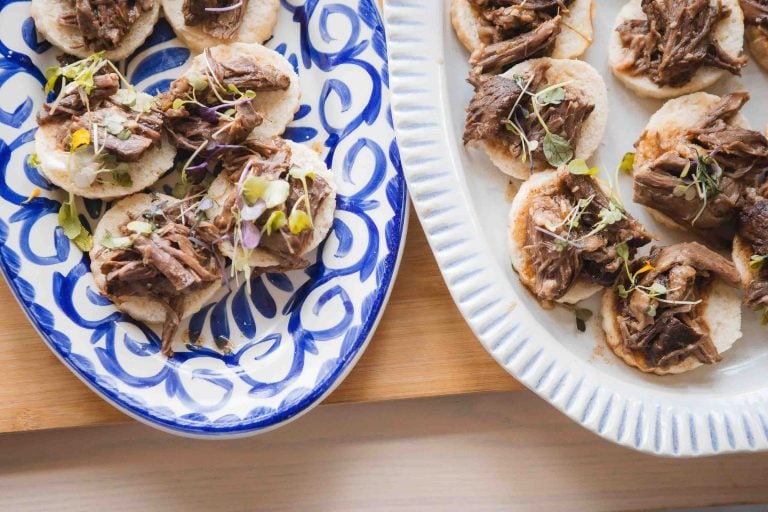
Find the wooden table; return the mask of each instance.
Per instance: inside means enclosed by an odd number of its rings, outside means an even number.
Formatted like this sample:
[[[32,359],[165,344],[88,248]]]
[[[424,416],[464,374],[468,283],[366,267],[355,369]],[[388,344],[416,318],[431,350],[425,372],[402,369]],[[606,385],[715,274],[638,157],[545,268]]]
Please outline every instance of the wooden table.
[[[367,350],[351,374],[325,402],[329,403],[375,401],[489,391],[521,389],[521,385],[496,364],[476,340],[456,308],[441,277],[416,215],[412,212],[403,259],[387,309]],[[0,279],[0,366],[0,433],[131,421],[91,391],[63,366],[43,343],[20,309],[4,281]]]

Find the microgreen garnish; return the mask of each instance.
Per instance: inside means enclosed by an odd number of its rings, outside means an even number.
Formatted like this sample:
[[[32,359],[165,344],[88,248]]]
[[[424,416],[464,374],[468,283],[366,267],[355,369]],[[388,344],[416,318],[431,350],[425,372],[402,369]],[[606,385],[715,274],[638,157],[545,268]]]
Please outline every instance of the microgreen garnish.
[[[575,159],[570,161],[567,165],[568,170],[571,174],[578,175],[582,175],[593,176],[599,173],[599,167],[594,167],[590,168],[583,159]]]
[[[576,318],[576,325],[579,332],[586,332],[586,322],[592,318],[593,314],[591,310],[585,308],[577,307],[573,310]]]
[[[526,81],[524,77],[515,74],[513,78],[522,91],[504,122],[506,129],[514,133],[521,140],[521,161],[525,163],[530,159],[532,166],[533,162],[532,153],[538,149],[539,145],[538,141],[533,141],[528,138],[523,128],[517,120],[518,110],[521,106],[521,101],[526,95],[530,97],[533,112],[545,133],[542,143],[542,149],[547,162],[555,167],[565,164],[573,158],[573,150],[569,141],[557,134],[551,132],[541,113],[541,107],[559,104],[565,100],[566,94],[564,87],[569,84],[570,80],[556,84],[550,85],[539,91],[534,93],[529,90],[531,84],[533,80],[533,76]]]
[[[752,270],[758,271],[762,268],[766,259],[768,259],[768,255],[763,255],[753,254],[750,259],[749,266]]]
[[[133,243],[133,239],[129,236],[121,236],[117,237],[113,236],[111,232],[107,231],[101,241],[101,244],[105,247],[111,249],[125,249],[131,247]]]
[[[631,174],[633,170],[635,157],[635,152],[628,152],[624,154],[618,167],[618,170],[627,174]]]
[[[89,145],[91,142],[91,135],[90,131],[84,128],[81,128],[72,133],[71,138],[70,153],[72,153],[78,149],[79,147]]]
[[[20,204],[24,205],[29,204],[29,203],[41,194],[41,190],[39,187],[35,187],[28,197]]]
[[[263,200],[267,208],[272,208],[284,203],[288,198],[290,191],[290,186],[288,182],[283,180],[267,180],[258,176],[249,176],[244,182],[242,186],[242,195],[248,205],[254,205],[258,200]]]
[[[631,293],[636,291],[645,295],[651,299],[645,313],[652,317],[656,315],[656,310],[659,303],[674,305],[698,305],[702,300],[691,301],[677,300],[669,300],[665,298],[668,293],[678,290],[679,288],[668,289],[662,282],[655,281],[649,286],[639,285],[638,278],[642,275],[656,270],[649,260],[645,260],[644,265],[634,272],[631,272],[629,265],[629,249],[625,242],[616,245],[617,254],[622,258],[629,283],[629,289],[622,284],[617,285],[617,292],[620,298],[627,299]]]
[[[270,215],[262,230],[262,232],[268,236],[273,233],[278,231],[284,227],[286,223],[286,218],[284,213],[279,210],[274,210]]]
[[[687,201],[691,201],[698,197],[702,202],[701,206],[696,215],[691,222],[693,226],[707,207],[708,199],[720,193],[719,183],[722,175],[722,170],[711,154],[703,156],[696,151],[697,158],[695,162],[689,162],[680,175],[681,180],[687,178],[693,168],[693,173],[690,177],[690,183],[678,185],[673,190],[674,197],[682,197]]]
[[[126,224],[126,229],[140,235],[147,235],[153,233],[154,227],[151,223],[144,221],[135,220],[130,222]]]
[[[31,153],[27,159],[27,163],[30,167],[34,168],[38,168],[41,164],[41,163],[37,154],[38,153]]]
[[[69,201],[62,203],[58,215],[58,221],[63,230],[64,234],[79,248],[83,251],[88,251],[92,248],[93,244],[92,236],[81,222],[78,214],[74,196],[70,193]]]

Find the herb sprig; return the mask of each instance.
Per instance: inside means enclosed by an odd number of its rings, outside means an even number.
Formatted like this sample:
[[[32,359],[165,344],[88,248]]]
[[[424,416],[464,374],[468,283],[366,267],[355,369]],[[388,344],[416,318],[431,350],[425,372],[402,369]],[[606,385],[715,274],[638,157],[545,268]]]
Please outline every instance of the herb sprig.
[[[533,167],[533,152],[539,148],[538,141],[529,139],[517,118],[517,114],[521,112],[522,98],[529,96],[533,113],[545,133],[542,143],[542,151],[548,163],[554,167],[558,167],[567,163],[573,158],[573,149],[568,140],[550,130],[541,113],[542,108],[549,105],[557,105],[563,102],[566,96],[565,88],[572,80],[550,85],[537,92],[531,92],[530,87],[534,79],[533,74],[527,81],[522,75],[514,75],[514,79],[521,91],[516,101],[504,122],[506,129],[514,133],[521,140],[521,160],[524,164],[529,161]]]
[[[678,185],[673,190],[674,197],[684,197],[686,201],[691,201],[698,197],[702,202],[701,206],[693,220],[691,222],[691,226],[695,224],[707,207],[708,199],[722,192],[720,188],[720,179],[723,173],[722,169],[713,157],[713,153],[706,155],[702,155],[696,150],[697,157],[695,162],[688,162],[680,175],[680,179],[685,179],[690,175],[691,183]],[[693,174],[690,173],[693,167]]]

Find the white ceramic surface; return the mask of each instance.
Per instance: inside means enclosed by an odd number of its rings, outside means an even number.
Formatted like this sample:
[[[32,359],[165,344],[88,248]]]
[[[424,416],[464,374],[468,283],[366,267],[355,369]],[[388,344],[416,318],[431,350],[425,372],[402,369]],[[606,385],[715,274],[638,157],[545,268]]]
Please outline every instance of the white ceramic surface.
[[[449,1],[388,0],[385,5],[394,119],[406,177],[413,202],[454,299],[481,343],[506,370],[577,422],[611,441],[650,453],[669,456],[689,456],[768,449],[768,331],[761,327],[754,313],[744,310],[743,338],[725,355],[722,363],[678,376],[661,377],[645,375],[621,363],[605,345],[597,318],[599,300],[595,298],[585,304],[596,313],[584,334],[577,331],[573,314],[563,309],[545,311],[525,292],[512,270],[506,248],[506,223],[510,200],[506,177],[496,170],[482,152],[461,146],[465,108],[473,92],[466,80],[468,55],[453,33],[448,14]],[[648,118],[663,102],[638,98],[614,79],[607,65],[607,45],[613,21],[622,1],[596,1],[596,40],[583,58],[595,66],[605,79],[609,90],[610,116],[605,138],[592,162],[611,174],[642,130]],[[768,120],[768,97],[765,86],[767,76],[751,61],[741,76],[722,80],[711,92],[747,89],[753,96],[744,111],[754,128],[762,128]],[[685,234],[666,231],[639,206],[631,203],[631,177],[621,176],[619,185],[630,210],[666,243],[684,239]]]

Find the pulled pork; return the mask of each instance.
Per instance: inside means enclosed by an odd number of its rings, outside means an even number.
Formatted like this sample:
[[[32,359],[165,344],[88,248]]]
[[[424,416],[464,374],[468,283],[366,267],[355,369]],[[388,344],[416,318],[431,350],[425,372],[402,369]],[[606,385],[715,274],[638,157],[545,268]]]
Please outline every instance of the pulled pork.
[[[547,65],[539,64],[533,68],[531,74],[515,80],[500,76],[487,77],[477,89],[467,109],[467,116],[463,140],[465,145],[481,141],[492,146],[508,148],[514,158],[522,158],[526,149],[524,142],[514,129],[522,131],[528,140],[535,143],[535,149],[529,153],[531,169],[545,167],[547,163],[543,149],[546,132],[533,110],[532,103],[533,99],[532,94],[550,85],[546,83]],[[582,125],[594,109],[594,105],[584,95],[581,90],[574,88],[565,88],[565,98],[558,103],[547,104],[540,107],[541,116],[551,133],[559,135],[574,148]],[[524,92],[520,84],[527,87]]]
[[[203,32],[217,39],[231,39],[239,31],[247,6],[247,0],[183,0],[182,9],[185,24],[189,26],[199,26]]]
[[[556,300],[566,294],[578,277],[605,287],[612,285],[623,268],[624,261],[617,250],[617,244],[625,243],[629,254],[634,255],[636,249],[650,243],[651,237],[639,222],[613,204],[610,199],[591,177],[574,175],[565,169],[558,171],[557,189],[552,193],[535,197],[530,203],[525,250],[531,262],[535,275],[533,291],[538,298],[545,300]],[[610,222],[604,221],[607,211],[616,217]]]
[[[733,286],[738,286],[739,278],[737,270],[730,261],[696,242],[652,249],[648,259],[642,258],[633,262],[618,284],[625,295],[617,304],[617,320],[624,348],[642,357],[649,368],[669,368],[692,356],[704,364],[711,364],[719,361],[720,357],[702,315],[708,296],[709,286],[716,277]],[[635,282],[631,282],[631,276],[637,275]]]
[[[747,204],[741,211],[739,217],[739,234],[746,246],[750,248],[752,260],[758,262],[756,272],[752,280],[745,291],[744,302],[749,308],[765,310],[768,305],[768,266],[762,258],[768,258],[768,199],[758,196],[753,189],[747,192]]]
[[[160,302],[167,312],[162,332],[162,353],[167,356],[172,355],[171,342],[179,326],[187,297],[222,278],[222,268],[213,247],[220,235],[215,226],[197,216],[194,209],[181,202],[166,204],[161,202],[137,219],[149,223],[153,228],[152,233],[137,235],[122,225],[120,233],[112,235],[130,237],[133,241],[128,248],[108,249],[108,256],[101,264],[101,272],[106,276],[105,293],[113,302],[119,303],[129,297],[144,297]]]
[[[221,213],[214,219],[214,223],[222,233],[233,234],[239,209],[244,206],[238,185],[250,176],[256,176],[270,181],[286,180],[290,186],[289,196],[285,202],[273,208],[266,209],[253,223],[261,234],[258,249],[272,255],[280,262],[275,268],[283,271],[306,267],[308,263],[301,256],[313,240],[315,230],[310,227],[297,234],[292,233],[287,223],[270,234],[265,231],[265,225],[273,213],[280,210],[287,218],[294,209],[302,210],[314,218],[319,207],[332,191],[331,187],[323,177],[318,175],[307,179],[307,188],[309,200],[309,212],[307,208],[304,188],[301,180],[288,176],[291,166],[291,149],[285,142],[279,139],[267,142],[250,139],[240,148],[230,149],[222,158],[224,171],[233,185],[229,194],[223,203]]]
[[[69,10],[65,11],[58,19],[59,24],[74,28],[82,35],[85,47],[95,52],[99,51],[116,49],[141,15],[141,14],[153,10],[155,0],[68,0]]]
[[[617,29],[623,46],[629,50],[630,57],[620,69],[635,75],[646,75],[658,86],[678,87],[687,84],[701,67],[716,67],[737,75],[746,63],[745,56],[734,57],[726,53],[715,38],[715,29],[719,22],[729,16],[730,10],[722,5],[720,0],[713,3],[708,0],[642,0],[642,9],[648,19],[642,20],[637,19],[624,21]]]
[[[213,58],[210,51],[206,49],[204,54],[208,64],[206,72],[191,83],[188,75],[174,80],[168,92],[160,96],[159,102],[165,121],[166,130],[171,140],[178,148],[190,151],[197,151],[208,142],[225,145],[234,145],[242,143],[255,127],[259,126],[264,120],[263,115],[257,111],[251,99],[243,94],[248,91],[261,92],[287,89],[290,84],[290,77],[270,64],[260,63],[241,57],[229,62],[219,62]]]
[[[730,244],[736,231],[738,214],[746,188],[756,186],[763,181],[768,170],[768,139],[758,132],[737,127],[728,124],[749,98],[748,93],[733,93],[724,97],[719,104],[708,113],[697,126],[689,131],[677,149],[663,154],[636,172],[634,182],[634,201],[664,213],[676,222],[689,227],[710,242],[725,246]]]
[[[470,81],[477,85],[482,75],[500,73],[517,63],[529,58],[549,55],[554,47],[555,41],[561,29],[561,13],[567,12],[567,6],[574,0],[470,0],[481,22],[479,33],[483,45],[474,51],[470,60],[472,71]]]

